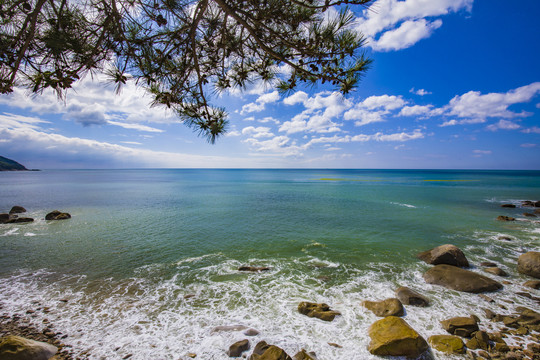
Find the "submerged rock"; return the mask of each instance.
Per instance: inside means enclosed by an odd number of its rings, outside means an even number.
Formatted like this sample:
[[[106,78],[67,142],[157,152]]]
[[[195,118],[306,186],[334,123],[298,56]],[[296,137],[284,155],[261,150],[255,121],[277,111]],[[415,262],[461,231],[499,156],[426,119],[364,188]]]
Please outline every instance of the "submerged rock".
[[[529,287],[535,289],[540,289],[540,280],[531,280],[529,281],[525,281],[527,282],[523,283],[523,286]]]
[[[10,224],[13,223],[25,223],[32,222],[35,220],[32,218],[18,217],[12,218],[14,217],[10,217],[10,219],[4,223]]]
[[[319,303],[301,302],[298,306],[298,311],[303,314],[309,317],[315,317],[325,321],[332,321],[336,315],[342,315],[339,312],[331,310],[329,306],[323,303]]]
[[[269,267],[265,267],[247,266],[242,266],[237,269],[240,271],[254,272],[258,272],[267,271],[271,269]]]
[[[453,335],[464,337],[470,337],[472,333],[479,330],[476,318],[472,317],[456,317],[441,321],[441,324],[446,331]]]
[[[27,211],[24,207],[20,206],[13,206],[10,211],[9,213],[10,215],[24,213]]]
[[[227,354],[229,357],[239,357],[243,354],[242,353],[248,350],[249,350],[250,346],[249,342],[247,339],[243,340],[242,340],[235,343],[230,346],[228,351]]]
[[[537,217],[535,214],[526,212],[522,214],[524,215],[522,216],[529,217]]]
[[[430,284],[440,285],[453,290],[474,293],[488,292],[495,291],[504,287],[499,282],[471,271],[448,265],[437,265],[427,271],[423,276],[426,282]]]
[[[516,208],[516,205],[514,204],[502,204],[501,207],[506,208]]]
[[[432,265],[445,264],[460,267],[469,267],[469,263],[464,254],[459,248],[454,245],[449,244],[445,244],[424,252],[419,253],[417,257],[427,263]]]
[[[499,235],[498,240],[510,241],[514,241],[513,240],[511,237],[507,236],[500,236]]]
[[[57,210],[55,210],[49,213],[45,216],[45,220],[59,220],[70,219],[71,217],[71,215],[70,214],[61,212]]]
[[[518,261],[518,271],[523,274],[531,276],[536,278],[540,278],[540,252],[531,251],[526,253],[519,256]]]
[[[497,267],[487,267],[489,268],[485,268],[484,271],[491,274],[503,277],[507,277],[508,275],[505,271]]]
[[[404,308],[402,304],[399,299],[395,298],[390,298],[385,300],[379,301],[363,301],[362,305],[372,312],[377,316],[383,317],[392,316],[404,316]]]
[[[465,345],[460,337],[452,335],[435,335],[428,338],[428,342],[434,349],[447,354],[465,354]]]
[[[368,351],[374,355],[385,356],[398,356],[417,357],[428,349],[428,345],[424,338],[422,337],[402,319],[398,317],[390,316],[377,321],[372,324],[368,330],[371,341],[368,346]]]
[[[407,287],[401,286],[396,291],[396,296],[403,304],[408,305],[423,307],[429,306],[429,300],[422,295],[414,291]]]
[[[502,221],[515,221],[516,219],[512,217],[506,216],[502,216],[502,215],[497,217],[497,220]]]
[[[227,325],[225,326],[217,326],[212,329],[211,332],[225,332],[240,331],[248,329],[248,327],[243,325]]]
[[[493,262],[485,261],[487,262],[482,262],[481,261],[480,266],[485,267],[497,267],[497,264]]]
[[[22,337],[10,335],[1,339],[0,344],[0,360],[47,360],[53,357],[57,353],[58,349],[54,346],[47,343],[30,340]]]

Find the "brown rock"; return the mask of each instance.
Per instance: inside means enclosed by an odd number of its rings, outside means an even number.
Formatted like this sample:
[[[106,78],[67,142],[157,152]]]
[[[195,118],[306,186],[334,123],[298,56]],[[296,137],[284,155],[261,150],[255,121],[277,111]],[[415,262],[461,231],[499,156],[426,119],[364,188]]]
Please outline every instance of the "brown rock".
[[[61,212],[57,210],[55,210],[49,213],[45,216],[45,220],[61,220],[70,219],[71,217],[71,215],[70,214]]]
[[[377,316],[383,317],[392,316],[404,316],[404,309],[402,303],[396,298],[391,298],[386,300],[375,302],[377,301],[363,301],[362,305],[372,312]]]
[[[508,275],[505,271],[497,267],[488,267],[490,268],[485,268],[484,271],[491,274],[503,277],[507,277]]]
[[[540,280],[531,280],[529,281],[525,281],[527,282],[523,283],[523,286],[529,287],[535,289],[540,289]]]
[[[24,213],[27,211],[24,207],[20,206],[13,206],[10,211],[9,214],[10,215]]]
[[[269,267],[265,267],[247,266],[242,266],[237,270],[241,271],[254,272],[258,272],[267,271],[271,269]]]
[[[540,252],[530,251],[518,257],[518,270],[519,272],[536,278],[540,278]]]
[[[249,341],[245,339],[235,343],[230,346],[228,351],[227,354],[229,357],[239,357],[243,354],[242,353],[248,350],[249,350],[250,346]]]
[[[522,216],[529,217],[537,217],[535,214],[526,212],[522,214],[524,215]]]
[[[481,261],[480,266],[485,267],[497,267],[497,264],[493,262],[482,262]]]
[[[513,239],[511,237],[507,236],[499,236],[498,239],[500,240],[509,241],[513,241]]]
[[[488,302],[493,303],[494,301],[493,299],[483,294],[479,294],[479,297],[483,299]]]
[[[24,223],[33,222],[34,220],[33,218],[17,217],[16,218],[10,217],[9,221],[4,222],[9,224],[12,223]]]
[[[427,263],[433,265],[444,264],[461,267],[469,267],[469,263],[462,251],[457,247],[453,245],[449,244],[445,244],[424,252],[418,254],[417,257]]]
[[[249,360],[292,360],[292,358],[282,349],[276,346],[272,345],[268,346],[265,342],[265,351],[260,355],[254,351]]]
[[[325,321],[332,321],[336,315],[341,315],[339,312],[331,310],[327,304],[321,303],[320,304],[316,303],[305,302],[301,302],[298,306],[298,311],[303,314],[309,317],[315,317]]]
[[[512,204],[502,204],[501,207],[506,208],[516,208],[516,205]]]
[[[465,353],[465,346],[463,342],[460,337],[451,335],[433,335],[428,340],[429,343],[434,349],[447,354],[461,354]]]
[[[0,213],[0,224],[6,223],[10,219],[10,215],[6,213],[2,213],[1,215]]]
[[[402,319],[398,317],[390,316],[377,321],[371,325],[368,331],[371,340],[368,346],[368,350],[374,355],[387,356],[398,356],[417,357],[428,349],[428,345],[424,338],[423,338]]]
[[[432,284],[440,285],[454,290],[473,293],[489,292],[498,290],[502,288],[502,284],[485,276],[463,269],[454,266],[446,265],[436,265],[425,273],[423,277],[427,283]]]
[[[396,290],[396,297],[400,300],[402,304],[415,306],[424,307],[429,306],[429,300],[425,297],[418,293],[406,287],[402,286]]]
[[[314,352],[308,352],[304,349],[302,349],[302,350],[293,356],[293,360],[317,360],[316,356]]]
[[[0,344],[0,360],[47,360],[53,357],[57,353],[58,349],[54,346],[47,343],[26,339],[22,337],[9,335],[1,339]]]
[[[498,215],[497,220],[502,221],[515,221],[515,218],[507,216],[499,216]]]
[[[455,317],[442,321],[441,320],[441,324],[446,331],[453,335],[457,335],[463,337],[470,337],[472,333],[473,333],[479,330],[476,320],[472,317]]]
[[[477,349],[486,350],[486,352],[489,348],[489,341],[490,341],[489,337],[487,333],[483,331],[476,331],[473,336],[470,340],[468,340],[466,344],[467,348],[475,350]]]

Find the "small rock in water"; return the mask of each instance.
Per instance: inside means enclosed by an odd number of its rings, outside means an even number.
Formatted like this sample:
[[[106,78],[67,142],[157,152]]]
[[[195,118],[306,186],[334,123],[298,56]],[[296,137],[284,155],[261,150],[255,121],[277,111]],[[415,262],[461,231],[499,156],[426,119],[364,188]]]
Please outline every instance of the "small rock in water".
[[[258,272],[267,271],[271,269],[268,267],[264,267],[246,266],[242,266],[237,269],[240,271],[254,272]]]
[[[235,343],[230,346],[228,351],[227,354],[229,357],[240,357],[242,353],[248,350],[249,350],[250,346],[249,341],[245,339]]]
[[[9,214],[10,215],[24,213],[27,211],[24,207],[20,206],[13,206],[10,211]]]
[[[71,217],[72,216],[68,213],[64,213],[57,210],[55,210],[49,213],[45,216],[45,220],[59,220],[70,219]]]
[[[497,220],[502,221],[515,221],[516,219],[512,217],[506,216],[502,216],[502,215],[497,217]]]
[[[500,240],[509,241],[513,241],[513,239],[511,237],[507,236],[499,236],[498,239]]]
[[[335,316],[342,314],[338,312],[331,310],[327,304],[321,303],[320,304],[316,303],[305,302],[301,302],[298,306],[298,310],[300,313],[309,317],[315,317],[325,321],[330,321],[334,320]]]
[[[428,338],[429,343],[434,349],[447,354],[461,354],[465,353],[465,346],[463,342],[460,337],[452,335],[435,335]]]
[[[501,207],[506,208],[516,208],[516,205],[512,204],[502,204]]]
[[[441,321],[441,324],[446,331],[453,335],[457,335],[463,337],[470,337],[472,333],[479,330],[478,325],[476,319],[472,317],[456,317]]]
[[[540,280],[531,280],[529,281],[525,281],[527,282],[523,283],[523,286],[529,287],[535,289],[540,289]]]
[[[464,254],[459,248],[454,245],[450,244],[445,244],[424,252],[419,253],[417,256],[420,259],[429,264],[436,265],[443,264],[455,266],[460,267],[469,267],[469,263]]]
[[[230,325],[228,326],[219,326],[215,327],[210,331],[213,332],[220,332],[222,331],[227,332],[236,331],[240,331],[248,329],[248,327],[243,325]]]
[[[184,296],[184,299],[188,299],[192,298],[196,296],[195,294],[188,294]]]
[[[540,278],[540,252],[530,251],[526,253],[519,256],[518,261],[518,271],[523,274],[531,276],[536,278]]]
[[[193,353],[188,353],[187,356],[191,358],[196,358],[197,356],[197,354]]]
[[[342,346],[336,343],[330,343],[329,341],[328,345],[330,345],[330,346],[338,348],[342,348]]]
[[[383,317],[392,316],[404,316],[404,308],[402,304],[399,299],[395,298],[391,298],[386,300],[378,301],[363,301],[362,305],[372,312],[377,316]]]
[[[508,275],[505,271],[497,267],[490,267],[484,269],[485,272],[493,274],[499,276],[503,277],[507,277]]]
[[[489,342],[490,340],[488,334],[484,331],[476,331],[471,339],[467,341],[466,346],[470,349],[479,349],[487,351],[489,347]]]
[[[251,328],[250,328],[245,331],[244,330],[244,335],[249,336],[255,336],[259,335],[260,332],[258,330]]]
[[[488,262],[488,261],[486,262],[482,262],[481,261],[480,266],[485,267],[497,267],[497,264],[493,262]]]
[[[480,297],[490,303],[493,303],[494,301],[493,299],[483,294],[479,294],[479,298]]]
[[[304,349],[302,349],[302,350],[293,356],[293,360],[317,360],[316,354],[313,352],[308,352]]]
[[[10,219],[10,215],[6,213],[2,213],[1,215],[0,213],[0,224],[6,223]]]
[[[402,286],[396,290],[396,297],[400,300],[402,304],[415,306],[424,307],[429,306],[429,300],[425,297],[418,293],[406,287]]]
[[[528,213],[527,212],[523,213],[523,216],[528,217],[538,217],[534,214],[532,213]]]

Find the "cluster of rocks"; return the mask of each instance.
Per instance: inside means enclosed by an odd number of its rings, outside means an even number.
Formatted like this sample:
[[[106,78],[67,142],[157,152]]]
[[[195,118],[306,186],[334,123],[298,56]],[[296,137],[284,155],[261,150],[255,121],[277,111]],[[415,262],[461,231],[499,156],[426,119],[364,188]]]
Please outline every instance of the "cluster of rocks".
[[[540,215],[540,201],[536,201],[526,200],[521,202],[520,208],[538,208],[531,212],[526,212],[522,213],[523,216],[528,217],[536,217]],[[497,217],[497,220],[502,221],[514,221],[517,219],[515,218],[510,216],[502,215]],[[518,206],[514,204],[506,203],[507,204],[502,204],[501,207],[506,208],[517,208]]]
[[[27,212],[25,208],[21,206],[13,206],[9,212],[10,213],[0,213],[0,224],[23,223],[33,222],[35,219],[28,217],[20,217],[19,214],[23,214]],[[45,220],[61,220],[70,219],[71,215],[68,213],[57,211],[59,210],[55,210],[45,215]]]
[[[284,350],[277,346],[269,344],[263,340],[257,343],[248,359],[249,360],[317,360],[316,356],[313,352],[309,352],[303,349],[297,353],[292,357],[287,354]],[[231,345],[227,353],[231,357],[246,357],[242,354],[251,348],[249,340],[245,339],[246,340],[239,341]]]

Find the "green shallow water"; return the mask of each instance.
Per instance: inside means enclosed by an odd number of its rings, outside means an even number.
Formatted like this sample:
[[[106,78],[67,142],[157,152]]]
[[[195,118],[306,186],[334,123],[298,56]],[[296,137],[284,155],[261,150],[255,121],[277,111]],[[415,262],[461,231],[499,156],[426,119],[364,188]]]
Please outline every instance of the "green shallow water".
[[[454,294],[443,294],[422,282],[421,275],[428,267],[414,259],[417,252],[450,242],[464,249],[470,261],[494,260],[519,279],[525,279],[514,270],[517,256],[524,251],[539,249],[540,219],[522,217],[523,209],[501,209],[501,203],[540,199],[540,171],[308,170],[61,170],[17,173],[0,173],[0,212],[7,212],[14,205],[23,205],[35,223],[0,225],[0,304],[10,312],[23,311],[32,302],[49,305],[58,328],[69,334],[74,348],[83,351],[95,340],[90,333],[78,334],[80,326],[109,334],[104,349],[90,349],[95,358],[119,358],[135,351],[137,360],[149,358],[148,348],[158,349],[159,358],[168,359],[175,353],[196,352],[208,359],[226,359],[223,350],[236,334],[217,335],[210,332],[212,326],[242,323],[263,330],[261,336],[291,349],[301,346],[314,349],[326,359],[369,358],[365,351],[368,338],[355,327],[366,327],[374,320],[359,308],[343,314],[341,324],[306,329],[306,320],[294,313],[296,301],[323,301],[343,307],[357,305],[362,299],[391,297],[395,286],[406,284],[433,295],[435,305],[423,314],[412,308],[408,321],[425,328],[426,334],[438,332],[437,326],[424,327],[427,319],[476,309],[474,297],[456,306]],[[271,266],[272,270],[264,274],[241,274],[235,269],[246,264]],[[46,212],[56,209],[71,213],[73,219],[57,222],[43,221]],[[355,345],[340,352],[320,345],[331,336],[339,336],[334,342]],[[498,214],[518,217],[513,223],[495,221]],[[74,299],[66,305],[56,304],[60,297]],[[512,236],[513,242],[498,241],[500,235]],[[147,345],[148,338],[158,338],[153,347]],[[189,337],[178,343],[177,337]],[[197,295],[186,300],[184,295]]]

